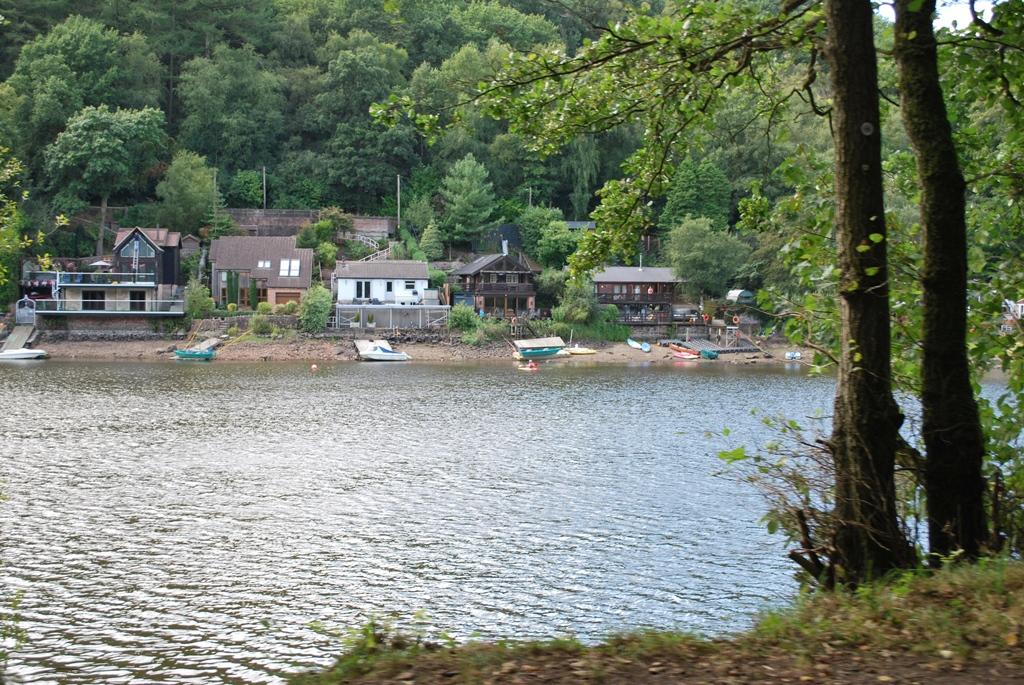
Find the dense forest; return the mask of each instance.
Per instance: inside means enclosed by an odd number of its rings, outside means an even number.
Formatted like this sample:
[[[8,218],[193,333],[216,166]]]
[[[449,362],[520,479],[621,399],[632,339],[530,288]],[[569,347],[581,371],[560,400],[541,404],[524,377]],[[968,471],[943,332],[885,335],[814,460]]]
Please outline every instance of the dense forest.
[[[335,206],[352,213],[396,215],[396,178],[402,177],[402,219],[418,235],[436,220],[440,233],[427,242],[465,243],[499,221],[520,223],[526,249],[546,266],[561,267],[579,237],[557,222],[588,219],[604,182],[622,176],[622,164],[639,146],[643,129],[630,123],[578,136],[541,157],[528,139],[486,113],[476,97],[478,84],[488,81],[509,57],[544,45],[571,53],[624,17],[634,3],[517,1],[273,0],[181,3],[156,0],[144,2],[2,2],[4,47],[0,59],[0,142],[23,166],[20,189],[28,191],[23,230],[44,228],[52,255],[90,250],[90,239],[72,241],[70,230],[55,227],[54,218],[103,203],[129,208],[124,223],[169,226],[190,233],[211,222],[211,206],[262,207],[265,170],[268,208],[316,208]],[[665,210],[657,226],[664,240],[645,243],[654,258],[668,259],[668,230],[688,215],[705,218],[675,239],[677,257],[690,272],[702,272],[693,289],[718,295],[734,282],[757,287],[774,268],[775,246],[749,231],[742,239],[730,233],[738,218],[737,204],[755,182],[772,199],[793,186],[772,173],[796,146],[771,130],[770,114],[756,111],[752,99],[739,97],[716,116],[715,125],[690,141],[688,158],[679,165],[675,192],[654,201]],[[371,115],[372,105],[390,100],[408,100],[433,117],[432,131],[410,117],[386,126]],[[817,142],[827,151],[827,122],[810,116],[794,139]]]

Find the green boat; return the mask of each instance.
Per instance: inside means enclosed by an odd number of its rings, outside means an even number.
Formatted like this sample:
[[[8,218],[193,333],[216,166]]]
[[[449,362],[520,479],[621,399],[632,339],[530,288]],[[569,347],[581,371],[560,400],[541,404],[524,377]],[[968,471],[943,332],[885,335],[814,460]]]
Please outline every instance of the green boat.
[[[527,348],[518,349],[519,354],[525,359],[535,359],[553,356],[558,354],[562,347],[551,346],[549,347]]]
[[[515,358],[527,360],[553,357],[559,354],[565,347],[565,343],[562,338],[556,336],[552,337],[511,341],[516,351],[514,355]]]
[[[177,359],[181,360],[204,361],[211,361],[215,356],[215,352],[212,348],[207,350],[175,350],[174,353]]]

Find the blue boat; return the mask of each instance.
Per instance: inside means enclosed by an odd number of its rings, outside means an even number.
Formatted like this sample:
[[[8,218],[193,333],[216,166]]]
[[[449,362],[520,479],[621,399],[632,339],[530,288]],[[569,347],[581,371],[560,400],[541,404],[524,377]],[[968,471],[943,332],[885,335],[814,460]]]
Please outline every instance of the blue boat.
[[[627,338],[627,344],[632,348],[641,350],[642,352],[649,353],[651,350],[651,345],[646,342],[637,342],[631,338]]]

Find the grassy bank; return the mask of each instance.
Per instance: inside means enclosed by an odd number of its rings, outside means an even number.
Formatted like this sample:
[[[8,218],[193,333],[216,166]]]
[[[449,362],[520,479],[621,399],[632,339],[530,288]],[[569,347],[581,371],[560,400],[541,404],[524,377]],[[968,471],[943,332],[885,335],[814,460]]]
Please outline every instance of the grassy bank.
[[[602,644],[589,646],[570,640],[530,643],[500,642],[442,646],[401,636],[371,623],[347,637],[346,650],[329,671],[294,677],[291,683],[602,683],[620,685],[628,683],[1024,683],[1024,630],[1024,564],[1003,562],[902,576],[887,584],[863,588],[855,593],[808,596],[791,609],[763,616],[752,631],[727,639],[709,640],[679,633],[649,632],[613,637]]]

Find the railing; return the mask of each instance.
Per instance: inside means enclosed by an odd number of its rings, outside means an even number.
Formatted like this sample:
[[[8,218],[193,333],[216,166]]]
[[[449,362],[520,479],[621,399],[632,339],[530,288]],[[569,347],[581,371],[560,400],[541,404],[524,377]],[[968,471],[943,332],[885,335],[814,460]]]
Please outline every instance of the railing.
[[[659,293],[649,294],[644,292],[642,293],[597,293],[598,302],[602,304],[617,303],[651,303],[664,304],[671,303],[673,299],[672,295],[668,293]]]
[[[357,261],[360,262],[368,262],[381,261],[389,259],[395,242],[389,242],[387,247],[371,254]]]
[[[404,306],[336,304],[333,318],[328,324],[334,328],[367,328],[376,327],[393,329],[398,328],[434,328],[447,326],[450,307],[443,305],[414,305]],[[374,323],[369,323],[372,315]]]
[[[536,290],[534,285],[530,283],[511,284],[503,283],[480,283],[467,285],[464,289],[477,295],[490,295],[513,294],[531,295],[535,294]]]
[[[80,313],[95,314],[113,313],[122,314],[151,314],[180,315],[184,314],[184,300],[74,300],[51,299],[36,301],[36,314],[76,314]]]
[[[54,282],[57,278],[57,271],[23,271],[22,276],[22,284],[27,285],[33,282],[41,283]]]
[[[155,273],[150,273],[133,272],[119,273],[81,272],[58,272],[58,284],[62,286],[91,285],[155,285]]]
[[[376,249],[380,247],[378,241],[370,237],[363,235],[357,233],[353,235],[353,239],[369,247],[375,248]]]
[[[671,313],[665,312],[651,312],[646,314],[620,314],[618,322],[628,324],[665,324],[673,322]]]

